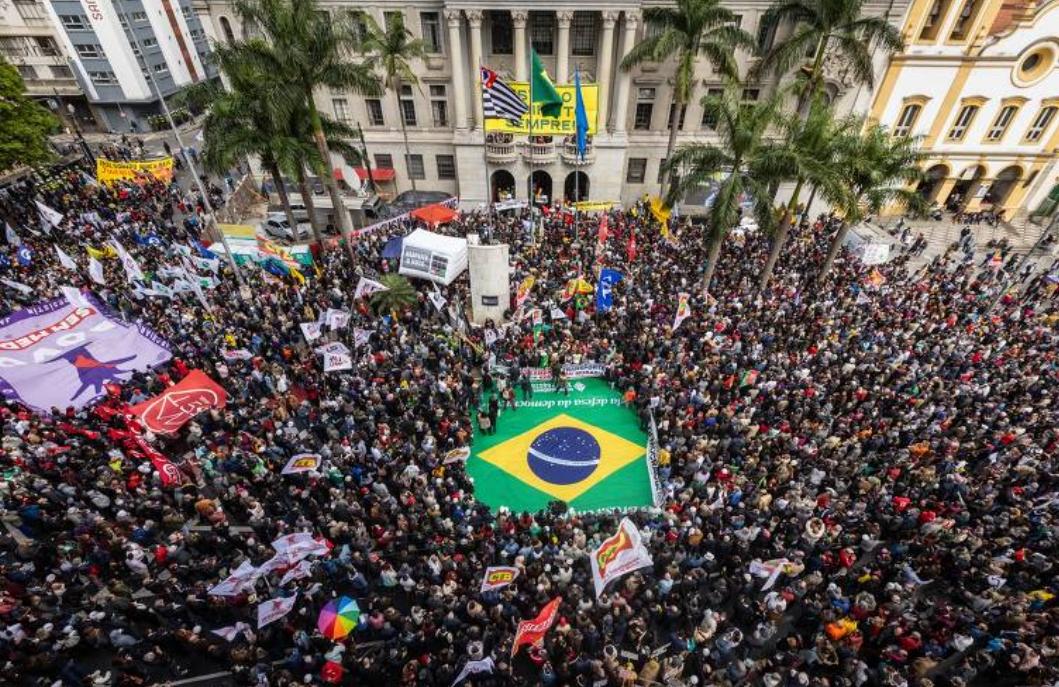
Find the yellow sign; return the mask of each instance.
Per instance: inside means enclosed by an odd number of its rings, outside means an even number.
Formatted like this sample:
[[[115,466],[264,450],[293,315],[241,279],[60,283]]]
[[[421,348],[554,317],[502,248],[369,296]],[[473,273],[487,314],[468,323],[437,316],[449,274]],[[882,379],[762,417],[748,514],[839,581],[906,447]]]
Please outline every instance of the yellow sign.
[[[556,85],[557,90],[563,101],[563,107],[559,118],[555,119],[542,116],[539,104],[533,108],[533,135],[552,136],[572,135],[576,133],[575,108],[575,85]],[[589,127],[588,133],[593,136],[597,131],[598,86],[582,84],[581,88]],[[517,134],[529,134],[529,116],[524,114],[518,125],[502,119],[485,119],[485,130]],[[529,84],[525,82],[508,82],[509,86],[521,97],[524,102],[529,102]]]
[[[249,225],[216,223],[218,228],[226,237],[237,238],[252,239],[256,240],[257,232],[254,227]]]
[[[621,204],[617,201],[582,201],[574,203],[574,207],[579,211],[584,212],[594,212],[607,211]]]
[[[171,157],[154,160],[128,161],[114,161],[101,158],[97,158],[97,180],[101,183],[108,184],[120,181],[126,181],[141,182],[143,174],[148,174],[159,180],[167,182],[171,181],[173,176],[173,161]]]

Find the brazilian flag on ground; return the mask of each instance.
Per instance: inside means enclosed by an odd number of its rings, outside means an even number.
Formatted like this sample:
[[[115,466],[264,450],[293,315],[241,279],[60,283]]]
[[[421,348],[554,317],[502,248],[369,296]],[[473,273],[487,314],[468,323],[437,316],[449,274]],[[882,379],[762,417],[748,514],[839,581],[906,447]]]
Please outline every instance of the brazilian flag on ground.
[[[533,398],[523,402],[521,389],[517,391],[516,410],[503,410],[498,418],[495,435],[483,434],[475,424],[474,441],[466,469],[473,479],[476,498],[495,511],[504,505],[513,512],[535,512],[546,508],[550,501],[561,500],[577,511],[651,506],[653,501],[650,476],[646,457],[647,435],[640,430],[637,416],[631,408],[622,404],[622,396],[601,379],[589,378],[568,381],[569,395],[554,392],[552,382],[534,382]],[[489,403],[487,394],[483,399],[483,409]]]

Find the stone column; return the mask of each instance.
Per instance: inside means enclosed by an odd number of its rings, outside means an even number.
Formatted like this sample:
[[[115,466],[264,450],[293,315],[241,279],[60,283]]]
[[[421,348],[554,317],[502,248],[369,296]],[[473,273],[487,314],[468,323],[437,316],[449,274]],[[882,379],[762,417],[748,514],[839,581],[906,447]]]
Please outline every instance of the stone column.
[[[570,28],[573,16],[573,11],[560,11],[556,13],[558,26],[557,58],[556,67],[555,82],[561,84],[569,83]]]
[[[513,10],[511,13],[514,30],[514,52],[516,81],[525,82],[528,78],[528,61],[526,26],[527,28],[528,11],[524,10]]]
[[[470,29],[471,57],[471,68],[473,72],[471,79],[473,86],[472,90],[474,101],[471,108],[475,118],[474,126],[479,127],[483,125],[480,68],[482,64],[482,17],[483,13],[481,9],[465,10]]]
[[[612,128],[615,134],[624,134],[626,130],[626,125],[630,86],[631,79],[630,74],[619,69]],[[625,26],[620,54],[622,59],[630,52],[635,43],[635,36],[641,13],[632,11],[625,11]]]
[[[599,112],[597,126],[599,132],[607,131],[608,118],[610,113],[608,97],[609,99],[613,54],[613,44],[614,28],[619,15],[618,11],[603,11],[602,16],[603,29],[597,78],[598,88],[598,108]]]
[[[452,72],[454,112],[454,127],[458,130],[467,129],[467,85],[464,67],[465,58],[461,38],[461,10],[445,9],[444,14],[447,21],[449,41],[449,47]]]

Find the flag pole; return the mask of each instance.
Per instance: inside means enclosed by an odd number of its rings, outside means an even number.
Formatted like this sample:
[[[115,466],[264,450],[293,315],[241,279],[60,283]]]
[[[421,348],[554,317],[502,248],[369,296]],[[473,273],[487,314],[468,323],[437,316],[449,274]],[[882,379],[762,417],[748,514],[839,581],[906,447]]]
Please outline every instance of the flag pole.
[[[528,160],[532,155],[532,146],[534,110],[533,93],[533,54],[532,37],[527,51],[529,84],[528,123],[528,134],[527,147],[529,151]],[[537,235],[536,212],[535,201],[533,191],[533,165],[532,160],[529,165],[530,173],[527,178],[528,204],[530,212],[531,226],[535,244]]]
[[[485,96],[485,85],[482,79],[482,72],[483,66],[480,60],[478,66],[478,75],[480,99],[480,104],[482,115],[481,126],[482,124],[483,144],[482,148],[483,156],[483,162],[485,173],[485,189],[486,193],[485,198],[487,219],[488,217],[492,222],[494,217],[491,178],[489,167],[487,149],[487,139],[488,133],[486,129],[485,108],[484,98]]]

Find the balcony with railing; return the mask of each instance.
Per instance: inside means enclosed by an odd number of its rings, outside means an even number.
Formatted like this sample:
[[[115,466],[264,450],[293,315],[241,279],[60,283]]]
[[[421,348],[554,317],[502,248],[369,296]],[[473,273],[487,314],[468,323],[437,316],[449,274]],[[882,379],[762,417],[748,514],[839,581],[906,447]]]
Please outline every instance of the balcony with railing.
[[[517,157],[517,150],[514,138],[511,134],[503,133],[488,133],[485,138],[486,158],[489,163],[496,164],[507,164],[515,161]]]
[[[591,135],[587,138],[584,160],[578,153],[576,137],[571,136],[564,139],[560,155],[563,163],[574,166],[581,166],[590,164],[595,161],[595,154]]]
[[[558,152],[553,137],[549,136],[534,136],[524,144],[522,154],[525,161],[531,164],[548,164],[554,162],[558,159]]]

